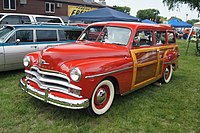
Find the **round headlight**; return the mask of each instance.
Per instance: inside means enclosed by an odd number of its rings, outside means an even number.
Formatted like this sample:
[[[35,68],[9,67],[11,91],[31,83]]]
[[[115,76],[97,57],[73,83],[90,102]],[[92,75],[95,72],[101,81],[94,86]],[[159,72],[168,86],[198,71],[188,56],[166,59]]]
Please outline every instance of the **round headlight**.
[[[81,77],[81,73],[80,69],[76,67],[77,68],[73,68],[70,72],[70,76],[73,81],[78,82],[80,81]]]
[[[23,60],[23,64],[25,67],[29,67],[30,65],[30,57],[26,56],[25,56]]]

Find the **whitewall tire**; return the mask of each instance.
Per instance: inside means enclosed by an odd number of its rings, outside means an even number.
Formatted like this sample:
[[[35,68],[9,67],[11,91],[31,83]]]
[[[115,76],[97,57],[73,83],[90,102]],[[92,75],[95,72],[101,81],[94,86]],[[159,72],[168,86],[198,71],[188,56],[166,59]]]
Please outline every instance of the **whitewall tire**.
[[[114,98],[114,96],[115,92],[113,83],[109,80],[104,80],[100,82],[95,89],[90,100],[90,107],[89,105],[88,110],[89,114],[94,115],[101,115],[107,112],[110,108],[113,102]]]
[[[164,83],[169,83],[172,77],[173,70],[173,66],[172,65],[168,65],[165,69],[163,74],[162,81]]]

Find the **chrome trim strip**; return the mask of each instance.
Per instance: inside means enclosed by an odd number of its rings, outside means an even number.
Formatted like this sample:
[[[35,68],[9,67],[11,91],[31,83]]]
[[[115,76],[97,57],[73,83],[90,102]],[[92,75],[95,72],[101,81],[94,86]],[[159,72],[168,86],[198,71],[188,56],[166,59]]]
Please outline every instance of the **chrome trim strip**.
[[[130,69],[134,68],[133,67],[132,65],[131,67],[123,68],[124,69],[115,70],[113,71],[100,74],[93,75],[89,76],[85,76],[86,79],[91,78],[93,78],[102,76],[112,74],[118,72],[124,71]]]
[[[87,108],[89,105],[89,99],[84,99],[76,100],[68,99],[57,97],[53,95],[48,93],[48,90],[44,92],[42,92],[34,88],[29,85],[25,86],[27,84],[23,82],[21,78],[20,80],[20,85],[21,89],[30,95],[36,98],[51,104],[61,107],[73,109],[78,109]]]

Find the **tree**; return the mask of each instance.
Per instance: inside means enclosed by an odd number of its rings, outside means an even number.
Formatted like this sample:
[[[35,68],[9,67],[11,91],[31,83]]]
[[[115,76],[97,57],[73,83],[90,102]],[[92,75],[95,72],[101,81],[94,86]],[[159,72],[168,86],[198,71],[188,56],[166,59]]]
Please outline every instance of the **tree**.
[[[187,23],[194,25],[194,23],[199,22],[199,20],[197,19],[191,19],[193,20],[188,20]]]
[[[200,1],[198,0],[163,0],[163,3],[167,5],[170,11],[172,9],[173,10],[175,8],[179,8],[181,4],[188,4],[188,5],[192,10],[196,10],[195,9],[199,12],[200,15]]]
[[[159,20],[156,20],[157,23],[162,23],[166,21],[167,21],[167,17],[159,16],[160,17]]]
[[[114,9],[125,13],[130,14],[130,12],[131,8],[126,6],[122,6],[124,7],[114,5],[114,7],[113,5]]]
[[[148,19],[155,22],[159,22],[159,21],[161,17],[161,16],[158,15],[160,14],[159,10],[153,9],[145,9],[143,10],[139,10],[137,13],[136,17],[143,19],[141,20]]]

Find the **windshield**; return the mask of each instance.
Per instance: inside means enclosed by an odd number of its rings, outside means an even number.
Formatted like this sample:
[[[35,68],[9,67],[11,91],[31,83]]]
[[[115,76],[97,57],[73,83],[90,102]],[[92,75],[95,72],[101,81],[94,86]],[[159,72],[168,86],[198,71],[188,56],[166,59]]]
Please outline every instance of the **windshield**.
[[[6,27],[2,26],[4,27],[0,28],[0,42],[2,42],[5,38],[14,28],[12,27],[7,27],[9,26]]]
[[[109,26],[105,27],[101,26],[91,26],[93,27],[88,27],[84,32],[79,39],[81,42],[81,40],[96,41],[100,42],[113,44],[126,46],[127,45],[131,34],[131,30],[127,28],[119,27],[115,27]]]

